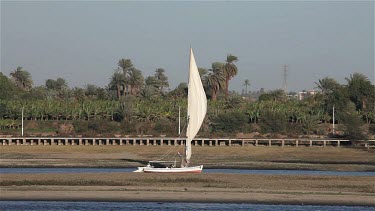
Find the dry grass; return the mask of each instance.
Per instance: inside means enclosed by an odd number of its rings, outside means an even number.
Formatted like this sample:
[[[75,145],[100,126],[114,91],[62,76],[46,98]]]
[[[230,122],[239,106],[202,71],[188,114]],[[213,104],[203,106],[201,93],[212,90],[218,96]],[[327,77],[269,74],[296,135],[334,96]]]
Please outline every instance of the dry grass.
[[[374,177],[368,176],[355,177],[349,176],[317,176],[295,175],[253,175],[231,174],[156,174],[134,173],[77,173],[75,174],[0,174],[0,190],[4,194],[0,194],[0,200],[48,200],[117,201],[159,201],[184,202],[259,203],[286,204],[306,204],[349,205],[374,206],[375,189]]]
[[[226,147],[206,147],[195,146],[193,150],[192,162],[198,164],[202,164],[208,167],[233,168],[272,169],[301,169],[361,171],[375,171],[375,154],[361,149],[338,147],[254,147],[247,146],[245,147],[238,146]],[[141,165],[149,160],[153,160],[158,158],[171,148],[170,146],[0,146],[0,166],[4,167],[9,166],[34,166],[57,167],[61,166],[68,167],[132,167]],[[173,150],[173,154],[176,154],[178,147]],[[179,151],[184,150],[180,147]]]
[[[240,189],[243,191],[249,190],[270,191],[289,191],[348,192],[366,193],[375,194],[375,184],[373,181],[374,177],[368,176],[327,176],[293,175],[259,175],[225,174],[191,174],[187,175],[175,174],[155,174],[133,173],[95,173],[77,174],[70,173],[68,174],[10,174],[2,177],[0,181],[0,186],[28,186],[32,185],[63,186],[117,186],[143,188],[156,188],[160,187],[183,188],[204,188],[207,192],[211,188]]]

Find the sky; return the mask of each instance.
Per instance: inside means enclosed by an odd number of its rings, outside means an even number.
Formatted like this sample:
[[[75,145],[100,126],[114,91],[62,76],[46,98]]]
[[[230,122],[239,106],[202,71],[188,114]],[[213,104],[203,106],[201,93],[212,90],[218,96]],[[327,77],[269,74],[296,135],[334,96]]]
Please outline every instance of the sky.
[[[135,67],[141,70],[145,77],[153,75],[157,68],[164,68],[172,90],[181,82],[187,82],[189,51],[190,45],[193,49],[198,67],[209,68],[213,62],[224,62],[228,53],[238,57],[238,75],[231,80],[229,89],[242,92],[245,78],[250,81],[252,91],[262,88],[270,90],[283,88],[283,65],[288,65],[287,87],[289,91],[310,90],[317,86],[313,83],[324,77],[332,77],[341,83],[345,83],[345,78],[356,72],[366,75],[371,81],[375,80],[374,65],[374,1],[368,1],[197,1],[138,1],[52,1],[1,1],[1,38],[0,71],[7,75],[19,66],[30,72],[36,85],[43,85],[47,79],[65,78],[70,86],[83,87],[87,84],[95,84],[102,87],[108,85],[110,78],[117,66],[118,60],[122,58],[131,59]]]

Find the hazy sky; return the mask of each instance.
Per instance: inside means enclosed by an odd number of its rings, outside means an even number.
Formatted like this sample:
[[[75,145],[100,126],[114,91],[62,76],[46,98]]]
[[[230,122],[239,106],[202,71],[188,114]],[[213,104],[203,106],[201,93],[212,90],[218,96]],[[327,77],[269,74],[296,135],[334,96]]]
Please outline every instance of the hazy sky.
[[[289,66],[288,89],[294,91],[315,88],[314,82],[326,76],[336,78],[339,82],[344,83],[344,78],[355,72],[363,73],[373,81],[374,75],[374,1],[307,1],[303,2],[288,1],[208,2],[166,2],[90,1],[68,2],[64,1],[46,2],[29,1],[25,2],[9,2],[1,1],[1,71],[7,75],[19,65],[30,72],[36,85],[44,84],[46,79],[61,77],[65,78],[70,86],[83,86],[88,83],[104,86],[108,84],[120,58],[130,58],[135,66],[142,71],[145,77],[153,75],[156,68],[165,68],[172,89],[187,79],[189,46],[193,47],[198,67],[210,68],[212,62],[225,61],[227,54],[235,54],[240,60],[236,63],[240,73],[231,81],[230,90],[242,91],[244,79],[250,79],[251,90],[258,90],[262,87],[268,90],[282,88],[283,76],[282,71],[284,63]]]

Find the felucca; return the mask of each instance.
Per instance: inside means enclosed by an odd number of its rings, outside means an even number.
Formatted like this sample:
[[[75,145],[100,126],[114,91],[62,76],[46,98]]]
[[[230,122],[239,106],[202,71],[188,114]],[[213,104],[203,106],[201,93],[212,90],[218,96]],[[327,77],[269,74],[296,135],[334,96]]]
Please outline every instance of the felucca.
[[[190,47],[190,58],[189,73],[188,96],[187,123],[186,137],[185,146],[185,152],[182,156],[181,166],[179,167],[176,166],[176,162],[168,162],[172,164],[168,167],[156,167],[155,163],[164,163],[160,161],[150,161],[146,167],[140,167],[134,172],[159,173],[200,173],[203,169],[203,165],[195,166],[189,166],[192,153],[191,141],[192,141],[198,132],[203,122],[207,109],[207,99],[198,70],[192,49]]]

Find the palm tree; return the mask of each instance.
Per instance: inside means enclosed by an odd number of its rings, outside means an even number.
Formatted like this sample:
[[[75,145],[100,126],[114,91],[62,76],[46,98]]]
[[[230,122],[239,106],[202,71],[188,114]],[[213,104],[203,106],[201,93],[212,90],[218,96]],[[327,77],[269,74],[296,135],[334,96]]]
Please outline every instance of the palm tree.
[[[201,78],[207,74],[207,72],[208,74],[207,69],[199,67],[198,70],[199,74]]]
[[[215,62],[213,63],[212,64],[212,69],[209,69],[209,73],[205,79],[206,83],[208,86],[212,91],[212,100],[215,101],[216,101],[217,97],[217,93],[218,95],[220,89],[222,89],[225,85],[225,76],[223,72],[223,68],[224,64],[220,62]]]
[[[158,96],[158,91],[154,86],[150,85],[146,85],[141,91],[140,93],[143,98],[146,99],[151,99],[157,96]]]
[[[120,72],[118,69],[112,76],[110,80],[110,84],[109,85],[110,89],[117,90],[117,95],[118,99],[120,98],[121,94],[121,90],[124,90],[123,84],[124,85],[126,80],[125,75]]]
[[[126,95],[126,92],[131,88],[126,85],[127,81],[128,83],[129,75],[131,71],[134,67],[131,60],[130,59],[126,59],[122,58],[124,59],[120,59],[118,63],[119,68],[121,68],[123,72],[125,79],[123,82],[124,93],[122,94]]]
[[[284,90],[278,89],[279,90],[274,90],[269,92],[269,93],[271,97],[274,101],[285,101],[287,99]]]
[[[162,92],[164,88],[169,87],[168,78],[164,73],[165,73],[165,70],[163,68],[159,68],[157,69],[156,69],[155,73],[155,77],[158,81],[158,87]]]
[[[238,61],[238,58],[236,56],[229,54],[227,57],[226,63],[225,64],[223,68],[223,70],[225,77],[225,89],[226,87],[225,94],[225,99],[228,99],[229,91],[229,82],[236,74],[237,76],[238,70],[237,66],[232,62],[234,62]]]
[[[31,76],[29,72],[25,70],[23,70],[23,68],[19,66],[17,69],[10,73],[10,75],[13,79],[17,87],[19,87],[22,89],[27,91],[32,87],[33,83]]]
[[[144,78],[141,71],[135,68],[130,71],[129,72],[129,77],[128,84],[130,88],[129,93],[132,95],[137,95],[140,91],[144,85]]]
[[[335,79],[326,77],[322,79],[319,79],[319,81],[314,83],[316,84],[318,89],[320,89],[323,94],[326,94],[331,92],[338,88],[340,86],[338,82]]]
[[[356,105],[357,109],[366,109],[367,105],[367,102],[371,99],[369,98],[374,98],[374,88],[369,79],[364,75],[360,73],[355,73],[352,75],[350,75],[350,78],[345,78],[348,84],[348,89],[350,97],[350,98]]]
[[[246,92],[245,94],[247,97],[248,93],[248,86],[250,86],[250,81],[247,79],[246,78],[243,85],[246,87]]]

